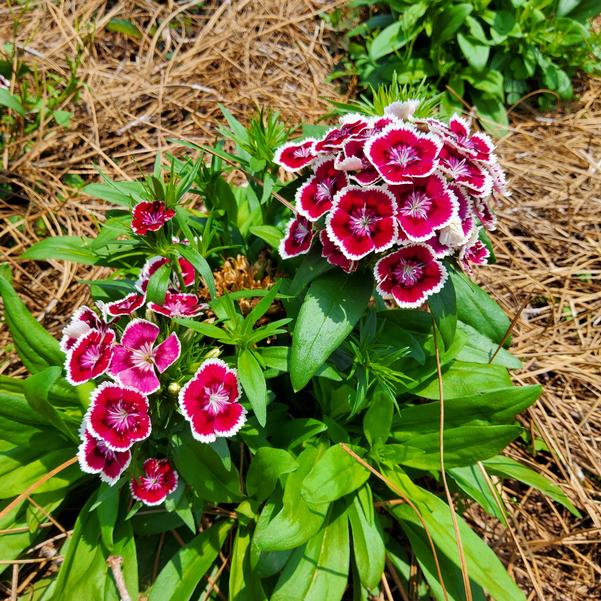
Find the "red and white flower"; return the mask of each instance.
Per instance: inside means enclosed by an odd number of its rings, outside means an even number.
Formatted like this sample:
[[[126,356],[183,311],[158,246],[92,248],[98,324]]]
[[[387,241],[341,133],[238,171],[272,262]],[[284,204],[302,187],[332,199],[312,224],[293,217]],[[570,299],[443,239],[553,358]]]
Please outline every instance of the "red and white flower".
[[[308,253],[312,245],[314,233],[312,223],[301,215],[297,215],[288,222],[285,235],[280,242],[279,249],[279,253],[282,258],[287,259]]]
[[[479,229],[476,229],[470,238],[470,239],[462,248],[459,254],[459,262],[466,271],[471,272],[471,265],[483,265],[487,263],[490,256],[490,252],[486,245],[479,239]]]
[[[440,153],[440,168],[444,172],[457,184],[467,187],[476,196],[488,196],[492,189],[492,178],[489,173],[482,168],[479,164],[465,156],[446,143]]]
[[[90,398],[90,403],[84,421],[86,427],[92,436],[104,442],[108,448],[114,451],[127,451],[134,443],[145,439],[149,436],[151,429],[151,424],[148,412],[148,398],[135,389],[118,385],[113,383],[105,382],[95,389]]]
[[[343,158],[337,158],[336,163],[336,168],[348,172],[350,177],[362,185],[372,185],[380,179],[380,174],[367,158],[365,154],[365,140],[353,140],[347,141],[343,147]]]
[[[154,346],[161,330],[158,326],[148,321],[141,319],[135,319],[126,326],[119,345],[114,346],[113,355],[109,369],[109,374],[118,382],[123,385],[132,387],[144,394],[150,394],[157,391],[161,386],[155,370],[162,374],[179,358],[181,351],[180,341],[175,333],[170,334],[164,341]]]
[[[162,266],[171,262],[167,257],[156,256],[147,260],[140,273],[140,275],[136,283],[136,288],[140,293],[145,294],[151,276]],[[185,287],[193,285],[195,280],[195,271],[194,267],[187,259],[180,257],[178,261],[182,274]],[[171,286],[175,289],[179,289],[180,285],[179,279],[175,273],[171,276]]]
[[[105,373],[110,365],[114,347],[115,333],[111,330],[102,331],[94,329],[80,337],[67,353],[65,362],[66,378],[69,383],[75,386],[84,383]]]
[[[447,277],[447,273],[442,264],[437,261],[432,251],[428,246],[421,244],[414,244],[403,247],[378,261],[374,271],[378,292],[385,298],[392,298],[401,308],[416,308],[422,305],[428,297],[442,289]]]
[[[497,221],[496,216],[489,203],[489,199],[481,198],[474,198],[473,205],[474,211],[483,227],[489,231],[495,231]]]
[[[337,151],[342,147],[344,143],[354,136],[358,136],[370,126],[369,120],[361,115],[355,114],[350,114],[343,116],[340,120],[340,126],[330,129],[322,139],[315,143],[315,148],[316,152],[320,153]]]
[[[246,420],[246,411],[239,402],[240,390],[236,371],[228,367],[226,363],[219,359],[205,360],[192,378],[181,390],[179,394],[179,405],[182,413],[191,426],[192,435],[195,439],[206,443],[215,441],[217,437],[229,437],[238,432]]]
[[[93,474],[99,474],[102,481],[107,483],[112,486],[118,481],[120,477],[130,464],[131,458],[131,454],[130,450],[120,451],[115,451],[109,448],[106,443],[92,436],[88,430],[84,430],[83,435],[83,440],[78,449],[78,458],[80,467],[83,472]]]
[[[410,183],[414,177],[424,177],[431,174],[436,168],[438,164],[438,159],[442,146],[441,140],[433,134],[420,132],[410,124],[398,125],[394,124],[366,142],[365,153],[367,157],[387,183],[394,184]]]
[[[311,221],[316,221],[330,209],[332,205],[334,195],[348,183],[345,173],[335,168],[334,159],[325,157],[314,164],[315,174],[304,183],[298,190],[296,194],[296,207],[299,214]]]
[[[430,238],[435,231],[445,227],[458,212],[458,202],[452,191],[448,188],[444,179],[439,174],[433,174],[425,178],[414,179],[414,183],[389,187],[397,199],[398,207],[397,216],[400,226],[410,240],[417,241],[424,241]]]
[[[452,115],[445,133],[446,140],[459,151],[475,160],[486,162],[490,161],[494,148],[494,144],[488,135],[480,132],[470,134],[468,122],[457,115]]]
[[[132,292],[123,298],[119,300],[106,303],[104,302],[96,302],[105,317],[116,317],[130,315],[135,311],[143,306],[145,302],[145,296],[136,292]]]
[[[309,165],[317,156],[315,149],[316,138],[308,138],[299,142],[289,142],[278,148],[274,157],[274,162],[289,172],[296,172]]]
[[[396,241],[398,227],[395,215],[397,207],[396,201],[392,193],[384,188],[374,186],[370,187],[348,186],[336,196],[332,209],[326,220],[326,226],[329,239],[334,242],[348,259],[359,260],[373,251],[382,251],[391,247]]]
[[[207,308],[207,304],[201,303],[197,295],[186,293],[176,293],[167,291],[162,305],[152,302],[148,302],[148,308],[154,312],[161,314],[168,317],[193,317],[199,315],[201,311]]]
[[[93,329],[103,332],[107,331],[109,328],[108,324],[100,318],[92,309],[87,306],[82,306],[75,312],[67,326],[63,330],[63,334],[60,343],[60,349],[66,352],[75,345],[78,339]]]
[[[130,490],[133,498],[149,506],[155,506],[160,504],[166,499],[168,495],[175,491],[178,481],[178,474],[166,459],[148,458],[143,465],[143,475],[130,481]]]
[[[165,203],[161,201],[142,201],[135,205],[132,211],[132,216],[131,227],[135,234],[140,235],[144,235],[151,231],[158,231],[164,224],[175,216],[175,211],[172,209],[167,209]]]
[[[347,258],[334,243],[330,241],[325,230],[322,230],[319,235],[322,246],[322,257],[324,257],[329,264],[339,267],[347,273],[352,273],[359,267],[357,262]]]

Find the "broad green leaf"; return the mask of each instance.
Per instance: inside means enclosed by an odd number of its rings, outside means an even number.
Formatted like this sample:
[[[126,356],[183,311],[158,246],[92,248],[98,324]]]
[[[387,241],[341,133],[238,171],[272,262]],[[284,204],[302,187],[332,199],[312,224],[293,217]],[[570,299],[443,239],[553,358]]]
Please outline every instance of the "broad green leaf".
[[[107,30],[112,32],[119,33],[134,39],[142,39],[142,34],[134,23],[126,19],[120,18],[112,18],[106,26]]]
[[[365,514],[359,499],[356,495],[348,509],[348,515],[352,533],[354,556],[361,583],[368,589],[374,589],[380,581],[385,567],[385,547],[380,530],[375,523],[370,523]]]
[[[105,178],[105,183],[94,183],[86,185],[81,191],[88,195],[129,209],[132,205],[144,199],[147,194],[143,182],[130,181],[116,182]]]
[[[307,502],[317,504],[332,502],[352,492],[362,486],[369,478],[370,472],[349,455],[340,445],[335,445],[327,450],[312,469],[303,482],[302,489],[302,496]],[[362,449],[352,449],[356,452],[362,453]]]
[[[376,387],[370,398],[370,403],[368,409],[365,413],[363,421],[363,428],[366,438],[371,446],[379,442],[386,442],[390,434],[392,420],[394,408],[394,397],[388,390],[383,387]]]
[[[246,481],[247,492],[251,496],[259,500],[267,498],[273,491],[278,480],[281,475],[290,473],[298,469],[298,462],[287,450],[267,447],[260,447],[253,457],[248,470]]]
[[[119,512],[120,489],[115,486],[110,486],[106,483],[102,483],[99,492],[99,498],[102,494],[102,501],[96,509],[96,513],[100,530],[101,538],[102,542],[109,552],[112,552],[114,545],[114,531]]]
[[[148,302],[153,302],[161,306],[164,301],[165,297],[170,282],[172,266],[169,264],[165,264],[158,268],[151,276],[148,282],[146,294]]]
[[[208,571],[216,559],[233,524],[228,521],[219,521],[194,538],[177,552],[163,568],[152,586],[149,597],[149,601],[188,601],[192,596],[199,582]]]
[[[274,444],[281,447],[285,447],[292,450],[299,446],[304,442],[314,437],[318,434],[327,430],[327,426],[321,421],[311,418],[299,418],[288,421],[285,428],[281,428],[273,433],[272,438]]]
[[[319,277],[311,285],[302,304],[293,333],[290,365],[292,386],[297,390],[302,389],[325,362],[333,351],[338,348],[351,331],[365,310],[372,292],[373,279],[362,272],[348,275],[338,270]]]
[[[265,426],[267,415],[266,411],[267,401],[267,389],[264,375],[262,370],[252,351],[248,349],[244,349],[239,352],[237,364],[239,378],[245,393],[249,400],[258,421],[261,426]]]
[[[470,35],[465,35],[462,33],[457,33],[457,41],[462,52],[469,64],[478,71],[482,71],[486,66],[489,56],[490,49],[488,45],[482,43]]]
[[[455,33],[461,26],[464,22],[466,18],[473,10],[473,5],[466,3],[460,3],[458,4],[451,4],[439,15],[434,24],[432,38],[432,44],[440,45],[452,38]]]
[[[306,545],[294,551],[282,573],[276,585],[271,601],[340,601],[346,588],[349,568],[349,536],[347,518],[346,513],[341,513],[332,520],[309,540]]]
[[[493,342],[486,336],[480,333],[473,327],[460,321],[457,325],[458,329],[465,334],[467,339],[465,344],[456,357],[458,361],[469,363],[477,363],[488,364],[494,356],[492,364],[503,366],[509,369],[518,369],[522,367],[522,362],[515,356],[504,348]]]
[[[477,502],[490,515],[499,520],[502,524],[506,526],[506,520],[500,505],[500,496],[493,490],[491,490],[492,483],[489,485],[488,481],[479,465],[469,465],[466,466],[449,469],[448,472],[460,489],[466,494]]]
[[[252,234],[258,237],[264,241],[272,247],[272,248],[277,249],[284,234],[277,228],[273,226],[269,225],[260,225],[258,226],[252,226],[249,231]]]
[[[500,456],[488,459],[483,464],[489,472],[502,477],[506,477],[517,480],[535,488],[548,496],[565,507],[573,514],[578,517],[582,517],[580,513],[561,489],[542,474],[538,473],[508,457]]]
[[[371,60],[376,61],[381,58],[398,50],[408,44],[419,32],[419,28],[409,32],[405,31],[402,21],[398,21],[386,27],[376,36],[369,47],[369,55]]]
[[[259,578],[255,571],[251,569],[250,562],[250,551],[251,537],[249,527],[239,524],[234,540],[233,548],[230,558],[230,568],[228,598],[231,601],[268,601],[263,589]]]
[[[60,260],[89,265],[93,265],[97,263],[100,257],[94,251],[91,247],[94,241],[92,238],[88,238],[75,236],[58,236],[43,239],[33,245],[21,255],[21,259],[46,261],[51,260]]]
[[[457,326],[457,305],[455,292],[452,280],[448,278],[442,290],[428,299],[428,305],[433,316],[437,327],[441,334],[446,348],[449,349],[454,339]]]
[[[10,93],[8,89],[0,88],[0,105],[13,110],[21,116],[25,115],[25,110],[20,100],[17,96]]]
[[[73,117],[73,113],[69,111],[63,110],[55,110],[52,114],[57,124],[64,127],[68,127],[70,123],[71,118]]]
[[[205,258],[195,249],[182,245],[178,250],[180,254],[190,262],[201,276],[203,278],[204,282],[210,293],[212,299],[215,299],[217,295],[215,285],[214,277],[211,269]]]

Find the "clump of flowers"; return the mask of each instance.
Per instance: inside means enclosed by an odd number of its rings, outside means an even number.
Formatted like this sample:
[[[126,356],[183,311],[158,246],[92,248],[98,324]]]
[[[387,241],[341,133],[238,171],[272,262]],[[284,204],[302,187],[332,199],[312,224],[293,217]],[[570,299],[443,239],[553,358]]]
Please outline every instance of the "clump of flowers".
[[[320,139],[311,138],[286,143],[276,151],[275,162],[290,173],[309,172],[296,193],[296,215],[290,220],[280,246],[280,255],[287,259],[307,253],[317,244],[325,260],[350,274],[364,262],[372,266],[379,293],[404,308],[417,308],[443,287],[448,274],[442,259],[452,258],[468,272],[476,265],[486,264],[491,254],[483,240],[483,230],[495,230],[494,195],[507,195],[504,174],[495,155],[493,142],[486,134],[471,131],[467,121],[455,114],[448,122],[433,118],[415,118],[419,100],[390,103],[382,116],[370,117],[356,113],[346,115]]]
[[[61,348],[66,354],[65,367],[67,379],[73,386],[91,382],[97,386],[90,395],[88,408],[81,425],[78,458],[82,471],[98,475],[106,483],[113,486],[127,471],[130,477],[129,488],[134,499],[150,506],[162,503],[177,487],[178,475],[168,458],[149,456],[161,448],[151,437],[155,428],[159,437],[167,421],[179,423],[180,428],[188,427],[198,441],[207,443],[236,434],[246,420],[246,411],[240,403],[241,392],[236,371],[220,359],[210,358],[202,361],[194,374],[189,373],[188,365],[182,365],[182,344],[174,317],[199,317],[207,307],[198,296],[196,269],[190,262],[180,256],[177,261],[157,255],[145,262],[135,286],[137,290],[111,302],[98,302],[96,308],[85,306],[77,310],[62,333]],[[134,234],[147,236],[159,231],[175,214],[159,201],[138,203],[133,209],[131,227]],[[168,266],[171,272],[168,287],[161,302],[152,302],[147,297],[149,281],[162,266]]]

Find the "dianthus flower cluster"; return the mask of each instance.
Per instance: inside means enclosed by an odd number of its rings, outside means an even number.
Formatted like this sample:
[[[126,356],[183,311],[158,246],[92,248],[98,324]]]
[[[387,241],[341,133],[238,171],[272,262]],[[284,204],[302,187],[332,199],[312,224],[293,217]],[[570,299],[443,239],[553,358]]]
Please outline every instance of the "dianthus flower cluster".
[[[349,273],[355,271],[361,262],[376,260],[373,269],[378,291],[384,298],[393,299],[402,308],[419,307],[433,294],[441,290],[447,278],[447,271],[441,259],[452,256],[466,270],[487,262],[490,252],[481,239],[481,229],[494,230],[495,222],[492,200],[494,194],[507,195],[504,174],[495,155],[492,140],[484,133],[472,132],[464,119],[455,114],[447,123],[435,118],[414,118],[419,101],[412,100],[389,104],[382,116],[370,117],[359,114],[347,114],[320,139],[309,138],[285,144],[276,151],[275,162],[289,172],[309,171],[309,176],[296,191],[296,215],[289,222],[278,251],[284,259],[308,253],[314,244],[319,245],[325,260]]]
[[[241,403],[237,372],[220,359],[212,358],[203,361],[189,381],[181,383],[188,366],[180,366],[182,346],[173,323],[173,317],[198,317],[206,308],[194,290],[197,275],[192,263],[180,257],[162,303],[148,301],[146,295],[150,278],[159,268],[173,262],[168,257],[157,256],[148,260],[142,268],[134,291],[113,302],[97,302],[95,309],[84,305],[73,316],[63,332],[61,347],[66,354],[65,367],[67,381],[75,386],[92,381],[96,386],[90,396],[88,408],[81,425],[81,442],[78,453],[80,467],[85,472],[99,475],[104,482],[113,485],[128,471],[132,497],[148,505],[160,505],[177,486],[179,476],[167,458],[148,457],[146,453],[156,447],[152,441],[152,429],[156,428],[159,438],[163,433],[157,408],[160,403],[172,403],[174,412],[187,421],[194,438],[205,443],[214,442],[217,438],[233,436],[244,425],[246,412]],[[140,202],[133,210],[132,229],[138,236],[158,231],[174,214],[158,202]],[[178,403],[166,393],[171,383],[179,390]]]

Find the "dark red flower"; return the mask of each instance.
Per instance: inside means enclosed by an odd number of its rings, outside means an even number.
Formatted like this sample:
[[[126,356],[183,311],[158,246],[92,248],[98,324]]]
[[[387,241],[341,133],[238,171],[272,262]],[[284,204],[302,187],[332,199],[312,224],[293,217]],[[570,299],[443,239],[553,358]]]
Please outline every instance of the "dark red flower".
[[[341,171],[336,169],[334,165],[334,159],[330,158],[324,158],[317,161],[314,165],[315,174],[304,183],[298,190],[296,194],[296,207],[299,214],[311,221],[316,221],[330,209],[332,205],[334,195],[348,183],[346,175]]]
[[[72,348],[79,338],[86,334],[93,329],[102,332],[109,330],[109,325],[99,317],[93,310],[86,306],[81,306],[73,315],[68,325],[63,330],[63,334],[60,343],[60,348],[65,352]]]
[[[382,251],[391,247],[396,241],[398,227],[395,215],[397,208],[397,204],[391,192],[381,187],[370,187],[348,186],[336,196],[334,204],[326,220],[326,226],[329,239],[334,242],[348,259],[358,260],[373,251]]]
[[[358,263],[347,258],[334,243],[330,241],[325,230],[322,230],[319,235],[322,246],[322,257],[324,257],[329,264],[340,267],[344,271],[347,273],[352,273],[357,269]]]
[[[120,451],[115,451],[111,449],[102,441],[92,436],[88,430],[84,430],[83,435],[83,440],[78,449],[78,458],[80,467],[83,472],[93,474],[100,474],[101,480],[112,486],[116,483],[122,474],[130,464],[131,458],[131,454],[130,450]]]
[[[116,384],[105,382],[95,389],[90,398],[90,404],[84,420],[87,428],[94,437],[104,442],[113,451],[126,451],[136,442],[143,440],[149,436],[151,429],[150,419],[148,413],[148,401],[145,395],[134,389]]]
[[[496,228],[497,219],[495,214],[490,205],[488,200],[484,198],[474,198],[473,204],[473,208],[482,226],[489,231],[494,231]]]
[[[301,215],[297,215],[296,217],[291,219],[287,225],[286,232],[279,245],[279,254],[283,259],[287,259],[307,253],[310,249],[312,244],[314,234],[311,222]]]
[[[150,277],[162,266],[171,262],[167,257],[156,256],[147,260],[140,273],[140,275],[136,283],[136,288],[140,293],[145,294]],[[193,285],[195,280],[195,271],[194,267],[187,259],[180,257],[178,261],[182,274],[185,287]],[[175,272],[175,267],[174,265],[170,283],[172,289],[179,289],[180,285],[179,278]]]
[[[459,153],[456,149],[446,143],[440,153],[440,169],[446,173],[455,183],[469,188],[472,194],[476,196],[488,196],[492,188],[492,178],[484,169],[473,160]]]
[[[312,138],[308,138],[299,142],[289,142],[278,148],[274,157],[274,162],[282,167],[289,172],[295,172],[310,164],[317,156],[315,149],[315,144],[316,140]]]
[[[340,121],[340,126],[330,129],[322,139],[315,143],[315,151],[319,153],[328,152],[332,152],[341,148],[344,143],[352,137],[360,134],[369,127],[369,120],[361,115],[355,114],[349,114],[342,117]]]
[[[420,132],[410,124],[397,125],[393,124],[379,134],[367,141],[365,148],[365,153],[367,157],[387,183],[394,184],[410,183],[414,177],[424,177],[431,174],[438,165],[438,158],[442,145],[441,141],[433,134]]]
[[[342,157],[337,157],[335,168],[349,172],[349,176],[363,186],[373,184],[380,179],[380,174],[367,158],[364,151],[365,145],[365,141],[352,139],[344,144],[343,149]]]
[[[74,386],[84,383],[105,373],[110,365],[114,347],[115,334],[111,329],[104,332],[93,329],[80,337],[67,353],[65,364],[66,376],[67,381]]]
[[[133,498],[149,506],[159,505],[166,499],[168,495],[175,491],[178,481],[178,474],[169,463],[167,459],[148,458],[143,465],[144,474],[141,476],[130,481],[130,490]]]
[[[198,295],[185,293],[173,293],[168,291],[165,296],[163,303],[159,305],[153,302],[148,302],[148,308],[153,311],[168,317],[193,317],[199,315],[202,310],[208,307],[205,303],[201,303]]]
[[[449,224],[452,218],[457,215],[458,203],[453,193],[448,188],[444,179],[436,173],[427,177],[414,180],[415,183],[389,187],[397,199],[398,207],[397,216],[400,226],[411,241],[424,241],[431,237],[435,231],[440,229]]]
[[[145,296],[136,292],[133,292],[121,299],[116,301],[106,303],[102,302],[97,303],[105,316],[116,317],[121,316],[130,315],[135,311],[143,306],[145,302]]]
[[[190,424],[193,437],[198,440],[206,443],[215,441],[217,437],[228,437],[237,433],[245,422],[246,411],[238,401],[240,396],[240,390],[236,371],[228,367],[226,363],[219,359],[205,360],[193,377],[181,390],[179,394],[179,404],[181,412]]]
[[[471,265],[482,265],[487,264],[490,253],[489,249],[486,246],[478,237],[478,232],[477,230],[470,240],[461,250],[459,256],[459,261],[466,271],[471,271]]]
[[[175,211],[172,209],[167,209],[165,203],[161,201],[141,201],[132,209],[132,216],[131,227],[135,234],[140,235],[144,235],[151,231],[158,231],[164,224],[175,216]]]
[[[378,292],[385,298],[392,298],[401,308],[416,308],[422,305],[428,297],[442,289],[448,275],[442,264],[438,262],[429,247],[421,244],[414,244],[403,247],[379,260],[375,267],[374,274],[376,279]]]

